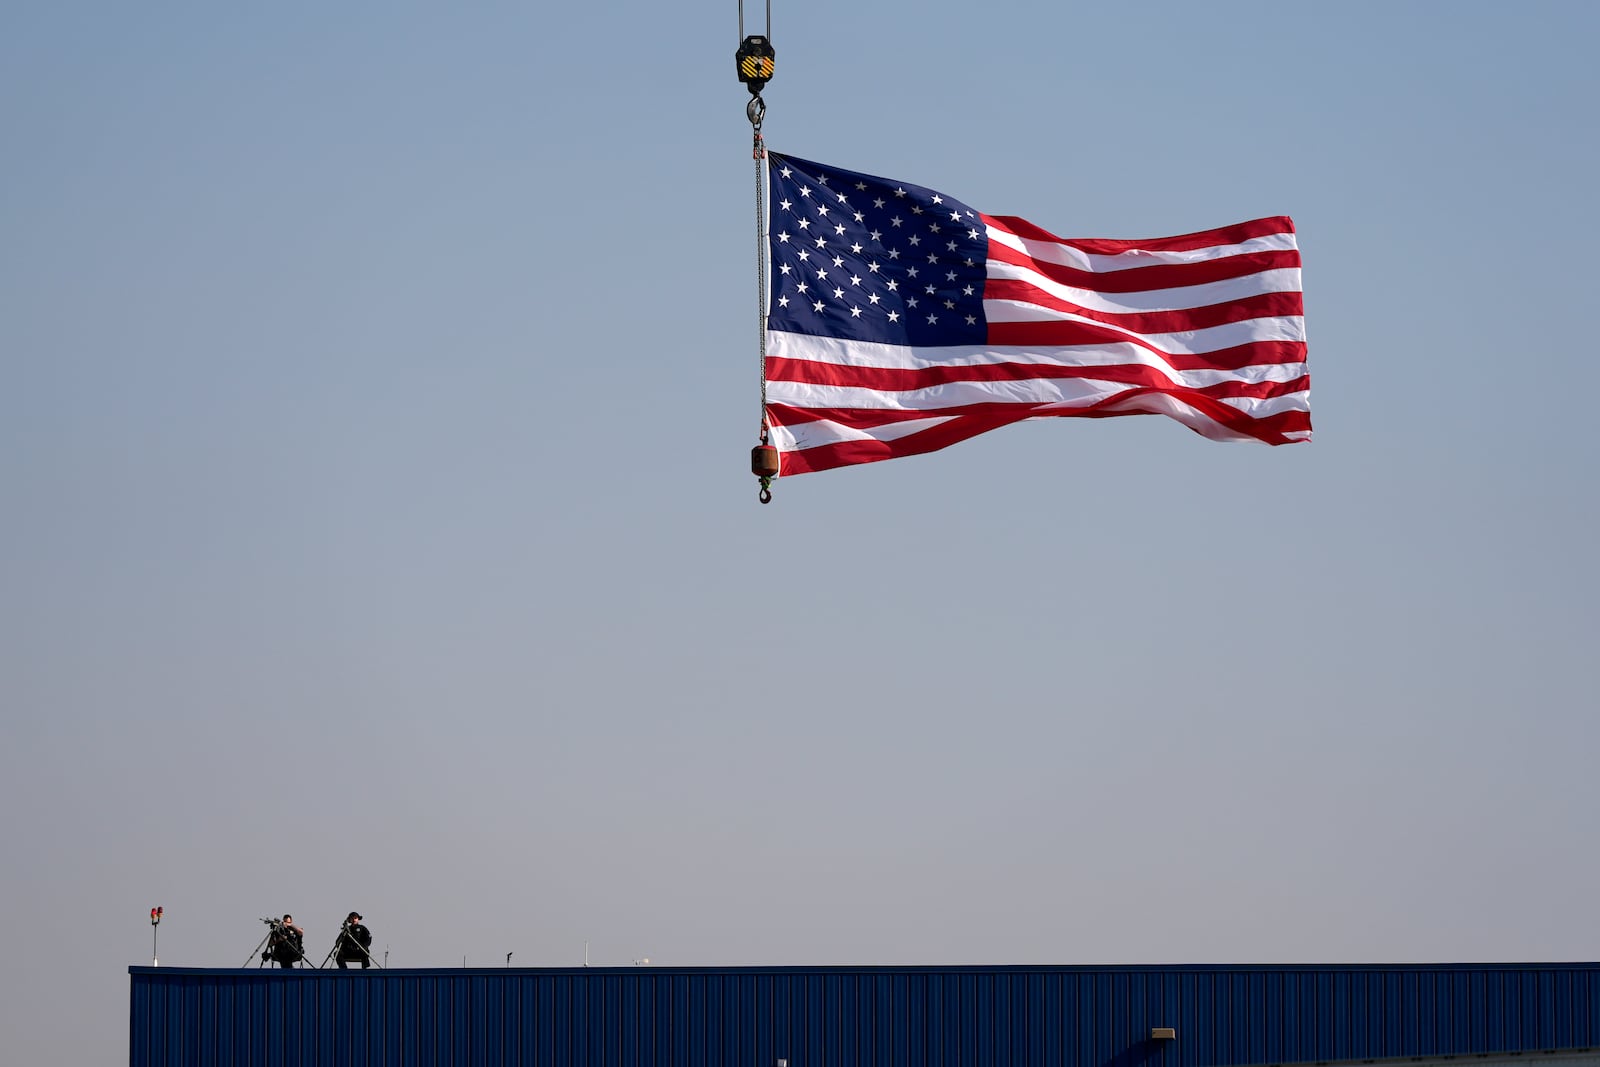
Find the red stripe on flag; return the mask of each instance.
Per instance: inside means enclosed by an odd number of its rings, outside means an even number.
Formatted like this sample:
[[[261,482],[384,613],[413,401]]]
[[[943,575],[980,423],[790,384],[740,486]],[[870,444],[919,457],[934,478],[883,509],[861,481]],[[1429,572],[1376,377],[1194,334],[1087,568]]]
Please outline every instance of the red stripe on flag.
[[[1067,286],[1105,293],[1127,293],[1179,288],[1245,277],[1268,270],[1297,269],[1302,265],[1299,250],[1275,250],[1208,259],[1189,264],[1156,264],[1113,271],[1090,271],[1035,259],[1022,251],[996,241],[990,241],[988,259],[1034,270],[1050,280]]]
[[[1047,241],[1071,247],[1085,253],[1097,255],[1115,255],[1131,251],[1169,252],[1194,250],[1221,245],[1239,244],[1255,238],[1296,232],[1290,217],[1282,216],[1259,219],[1230,226],[1171,237],[1126,240],[1106,239],[1061,238],[1023,219],[1012,216],[979,215],[986,222],[1028,240]]]
[[[1163,350],[1147,340],[1100,324],[1071,321],[1042,321],[1038,322],[991,322],[988,327],[988,340],[992,345],[1044,349],[1103,346],[1109,343],[1133,344],[1159,356],[1176,370],[1215,368],[1220,369],[1236,369],[1246,366],[1306,361],[1306,343],[1298,341],[1259,341],[1201,353],[1176,353]],[[1063,359],[1070,359],[1070,352],[1062,352]]]
[[[782,452],[780,475],[785,476],[932,452],[997,428],[1032,417],[1033,408],[1013,405],[1000,405],[1008,409],[969,413],[934,427],[890,441],[857,440],[834,443],[801,450]],[[779,405],[769,405],[769,417],[775,425],[789,425],[810,420],[803,417],[816,409],[794,409]],[[869,413],[830,409],[828,421],[865,429],[875,424],[864,417]],[[918,418],[950,414],[941,411],[915,413]],[[797,420],[785,421],[785,415],[792,414],[802,416]]]
[[[1139,334],[1175,333],[1206,328],[1259,318],[1296,317],[1304,314],[1302,297],[1299,291],[1260,293],[1201,307],[1155,312],[1115,313],[1086,308],[1052,295],[1024,281],[992,278],[987,281],[984,291],[984,300],[1014,300],[1100,322]]]
[[[1235,379],[1204,386],[1181,386],[1155,368],[1140,364],[1092,366],[1065,366],[1053,364],[994,363],[971,365],[938,365],[916,368],[865,367],[772,357],[767,358],[768,380],[893,392],[905,392],[958,382],[993,382],[1070,379],[1088,379],[1171,390],[1192,389],[1216,397],[1272,397],[1308,389],[1309,377],[1302,374],[1290,381],[1251,382]]]

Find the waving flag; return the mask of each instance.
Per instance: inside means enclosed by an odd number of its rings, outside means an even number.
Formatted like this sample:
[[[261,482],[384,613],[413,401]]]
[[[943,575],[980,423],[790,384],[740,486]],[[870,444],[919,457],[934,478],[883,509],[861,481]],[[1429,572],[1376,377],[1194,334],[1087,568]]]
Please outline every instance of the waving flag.
[[[983,215],[944,193],[773,153],[768,158],[770,275],[767,329],[767,414],[784,476],[928,452],[1014,422],[1042,417],[1163,414],[1212,439],[1291,443],[1311,437],[1299,256],[1292,220],[1279,216],[1172,238],[1125,240],[1061,239],[1019,218]]]

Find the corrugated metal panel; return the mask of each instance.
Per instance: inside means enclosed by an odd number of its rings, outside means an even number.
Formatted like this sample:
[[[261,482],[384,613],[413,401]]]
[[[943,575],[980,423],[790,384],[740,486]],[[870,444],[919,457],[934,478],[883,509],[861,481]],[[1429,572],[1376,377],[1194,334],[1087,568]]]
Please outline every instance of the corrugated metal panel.
[[[1600,964],[1502,964],[1400,967],[1053,967],[294,971],[131,968],[130,1064],[208,1067],[333,1067],[536,1064],[545,1067],[771,1067],[782,1057],[793,1067],[1206,1067],[1499,1055],[1600,1048]],[[1174,1041],[1150,1041],[1153,1027],[1175,1027]]]

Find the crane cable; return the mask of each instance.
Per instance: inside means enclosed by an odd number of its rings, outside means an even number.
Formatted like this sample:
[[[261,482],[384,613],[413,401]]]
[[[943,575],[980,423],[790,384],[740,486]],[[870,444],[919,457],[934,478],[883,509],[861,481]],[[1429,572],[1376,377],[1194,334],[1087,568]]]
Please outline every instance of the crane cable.
[[[765,230],[766,216],[765,147],[761,130],[767,108],[760,92],[775,72],[775,53],[770,42],[771,0],[766,3],[766,34],[744,35],[744,0],[739,0],[739,30],[741,41],[736,54],[736,64],[739,80],[746,85],[752,97],[746,107],[746,115],[753,129],[752,155],[755,165],[756,209],[758,354],[760,371],[760,410],[759,443],[751,452],[751,466],[760,483],[759,499],[764,505],[771,502],[771,485],[781,466],[778,451],[772,444],[767,411],[766,338],[768,251]]]
[[[766,334],[768,251],[765,232],[766,218],[766,185],[764,167],[766,153],[761,132],[760,117],[752,117],[753,137],[752,156],[755,168],[755,220],[757,255],[756,275],[760,406],[759,440],[761,446],[770,446],[770,432],[767,415]],[[761,503],[770,503],[770,476],[757,472],[761,480]],[[751,100],[752,109],[760,100],[759,94]]]

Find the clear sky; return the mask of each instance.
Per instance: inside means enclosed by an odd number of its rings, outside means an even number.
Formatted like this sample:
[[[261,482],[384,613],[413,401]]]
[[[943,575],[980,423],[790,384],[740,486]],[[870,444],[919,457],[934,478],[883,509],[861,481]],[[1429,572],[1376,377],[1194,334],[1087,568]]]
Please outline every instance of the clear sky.
[[[12,4],[0,20],[0,799],[0,898],[6,922],[0,1037],[8,1063],[114,1063],[126,1056],[127,964],[150,961],[149,907],[163,905],[162,963],[237,967],[262,935],[259,916],[295,912],[318,959],[352,907],[396,966],[523,964],[661,964],[1288,962],[1596,959],[1597,649],[1595,342],[1600,7],[1585,3],[778,3],[767,135],[776,150],[929,186],[1070,237],[1156,237],[1287,212],[1301,231],[1317,440],[1281,449],[1210,443],[1167,419],[1063,420],[1014,427],[932,455],[783,480],[763,508],[746,465],[757,422],[753,176],[733,3],[496,5]]]

